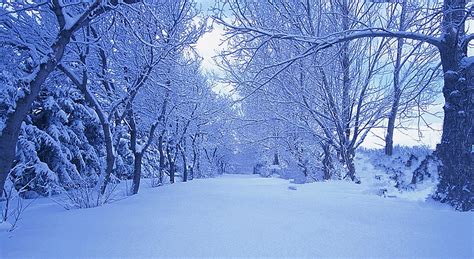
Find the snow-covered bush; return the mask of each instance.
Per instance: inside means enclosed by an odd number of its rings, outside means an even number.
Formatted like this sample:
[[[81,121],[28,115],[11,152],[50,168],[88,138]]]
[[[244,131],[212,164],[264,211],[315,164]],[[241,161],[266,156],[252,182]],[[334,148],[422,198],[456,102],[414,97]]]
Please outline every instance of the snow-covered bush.
[[[414,199],[425,199],[431,196],[434,192],[438,183],[438,170],[439,162],[436,160],[432,150],[425,146],[408,147],[396,146],[392,156],[388,156],[384,154],[383,150],[373,149],[359,149],[356,158],[356,167],[357,173],[363,184],[369,185],[371,190],[380,195],[385,196],[403,196]]]
[[[81,95],[73,89],[64,88],[51,82],[50,86],[43,90],[39,98],[35,101],[27,121],[23,123],[17,146],[17,158],[13,168],[10,173],[10,177],[14,183],[17,190],[21,190],[20,195],[27,191],[33,191],[40,195],[47,196],[65,190],[69,190],[81,185],[85,182],[95,182],[98,178],[98,174],[101,170],[101,157],[103,153],[101,134],[94,111],[84,105],[84,101]]]

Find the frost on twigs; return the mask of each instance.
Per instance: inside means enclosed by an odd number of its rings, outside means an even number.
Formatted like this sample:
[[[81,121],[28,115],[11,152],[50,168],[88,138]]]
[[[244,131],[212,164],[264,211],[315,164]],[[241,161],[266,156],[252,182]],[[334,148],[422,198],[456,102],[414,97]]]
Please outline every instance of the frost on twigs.
[[[100,189],[96,185],[85,182],[84,183],[69,190],[64,190],[63,195],[58,198],[52,198],[66,210],[75,209],[94,208],[113,201],[113,196],[115,192],[117,184],[109,184],[104,194],[101,194]]]
[[[15,230],[19,225],[18,225],[22,218],[22,215],[27,208],[35,201],[33,200],[27,201],[22,198],[20,193],[24,190],[16,191],[14,185],[11,181],[8,181],[3,189],[2,196],[2,200],[0,200],[0,211],[1,215],[0,222],[0,232],[6,231],[11,232]]]

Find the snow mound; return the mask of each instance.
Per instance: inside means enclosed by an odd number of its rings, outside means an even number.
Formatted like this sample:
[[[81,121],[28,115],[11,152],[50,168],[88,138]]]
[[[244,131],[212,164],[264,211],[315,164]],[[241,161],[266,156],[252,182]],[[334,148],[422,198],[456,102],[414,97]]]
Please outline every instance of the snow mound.
[[[393,156],[388,156],[384,154],[383,150],[377,149],[362,149],[358,150],[355,160],[357,174],[365,187],[367,192],[390,198],[397,197],[418,201],[424,201],[431,197],[435,190],[438,183],[437,165],[423,160],[429,156],[431,156],[432,150],[426,147],[402,147],[398,146],[394,148]],[[414,178],[414,172],[418,170],[420,175]]]
[[[12,225],[8,222],[6,221],[2,221],[4,222],[0,222],[0,233],[5,232],[7,232],[11,230],[12,229]]]

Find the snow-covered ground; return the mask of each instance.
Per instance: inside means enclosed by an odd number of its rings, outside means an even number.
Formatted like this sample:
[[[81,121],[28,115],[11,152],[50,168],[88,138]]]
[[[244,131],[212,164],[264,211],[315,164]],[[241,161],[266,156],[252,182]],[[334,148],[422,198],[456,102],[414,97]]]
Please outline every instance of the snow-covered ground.
[[[327,257],[391,257],[474,258],[473,244],[473,212],[461,213],[435,203],[411,201],[397,198],[382,198],[366,191],[366,186],[342,181],[296,185],[285,180],[273,178],[261,178],[249,175],[225,175],[219,178],[198,180],[156,188],[148,188],[144,185],[139,194],[98,208],[88,209],[65,210],[49,199],[39,199],[24,213],[18,229],[11,233],[3,231],[0,235],[0,258],[11,258],[132,257],[136,258],[185,256],[204,257],[252,256]]]

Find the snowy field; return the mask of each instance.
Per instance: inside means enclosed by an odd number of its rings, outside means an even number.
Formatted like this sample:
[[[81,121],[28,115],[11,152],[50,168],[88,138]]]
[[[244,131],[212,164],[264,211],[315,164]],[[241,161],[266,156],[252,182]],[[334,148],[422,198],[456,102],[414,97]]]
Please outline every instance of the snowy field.
[[[28,257],[47,258],[97,257],[198,257],[260,256],[281,257],[409,257],[452,258],[473,258],[473,213],[461,213],[438,204],[405,200],[398,198],[384,198],[368,193],[364,186],[342,181],[336,182],[296,185],[282,179],[264,178],[248,175],[225,175],[219,178],[198,180],[187,183],[170,185],[159,188],[148,188],[145,184],[139,194],[98,208],[66,211],[49,199],[39,199],[25,212],[19,227],[12,234],[4,231],[0,234],[0,258],[24,258]]]

